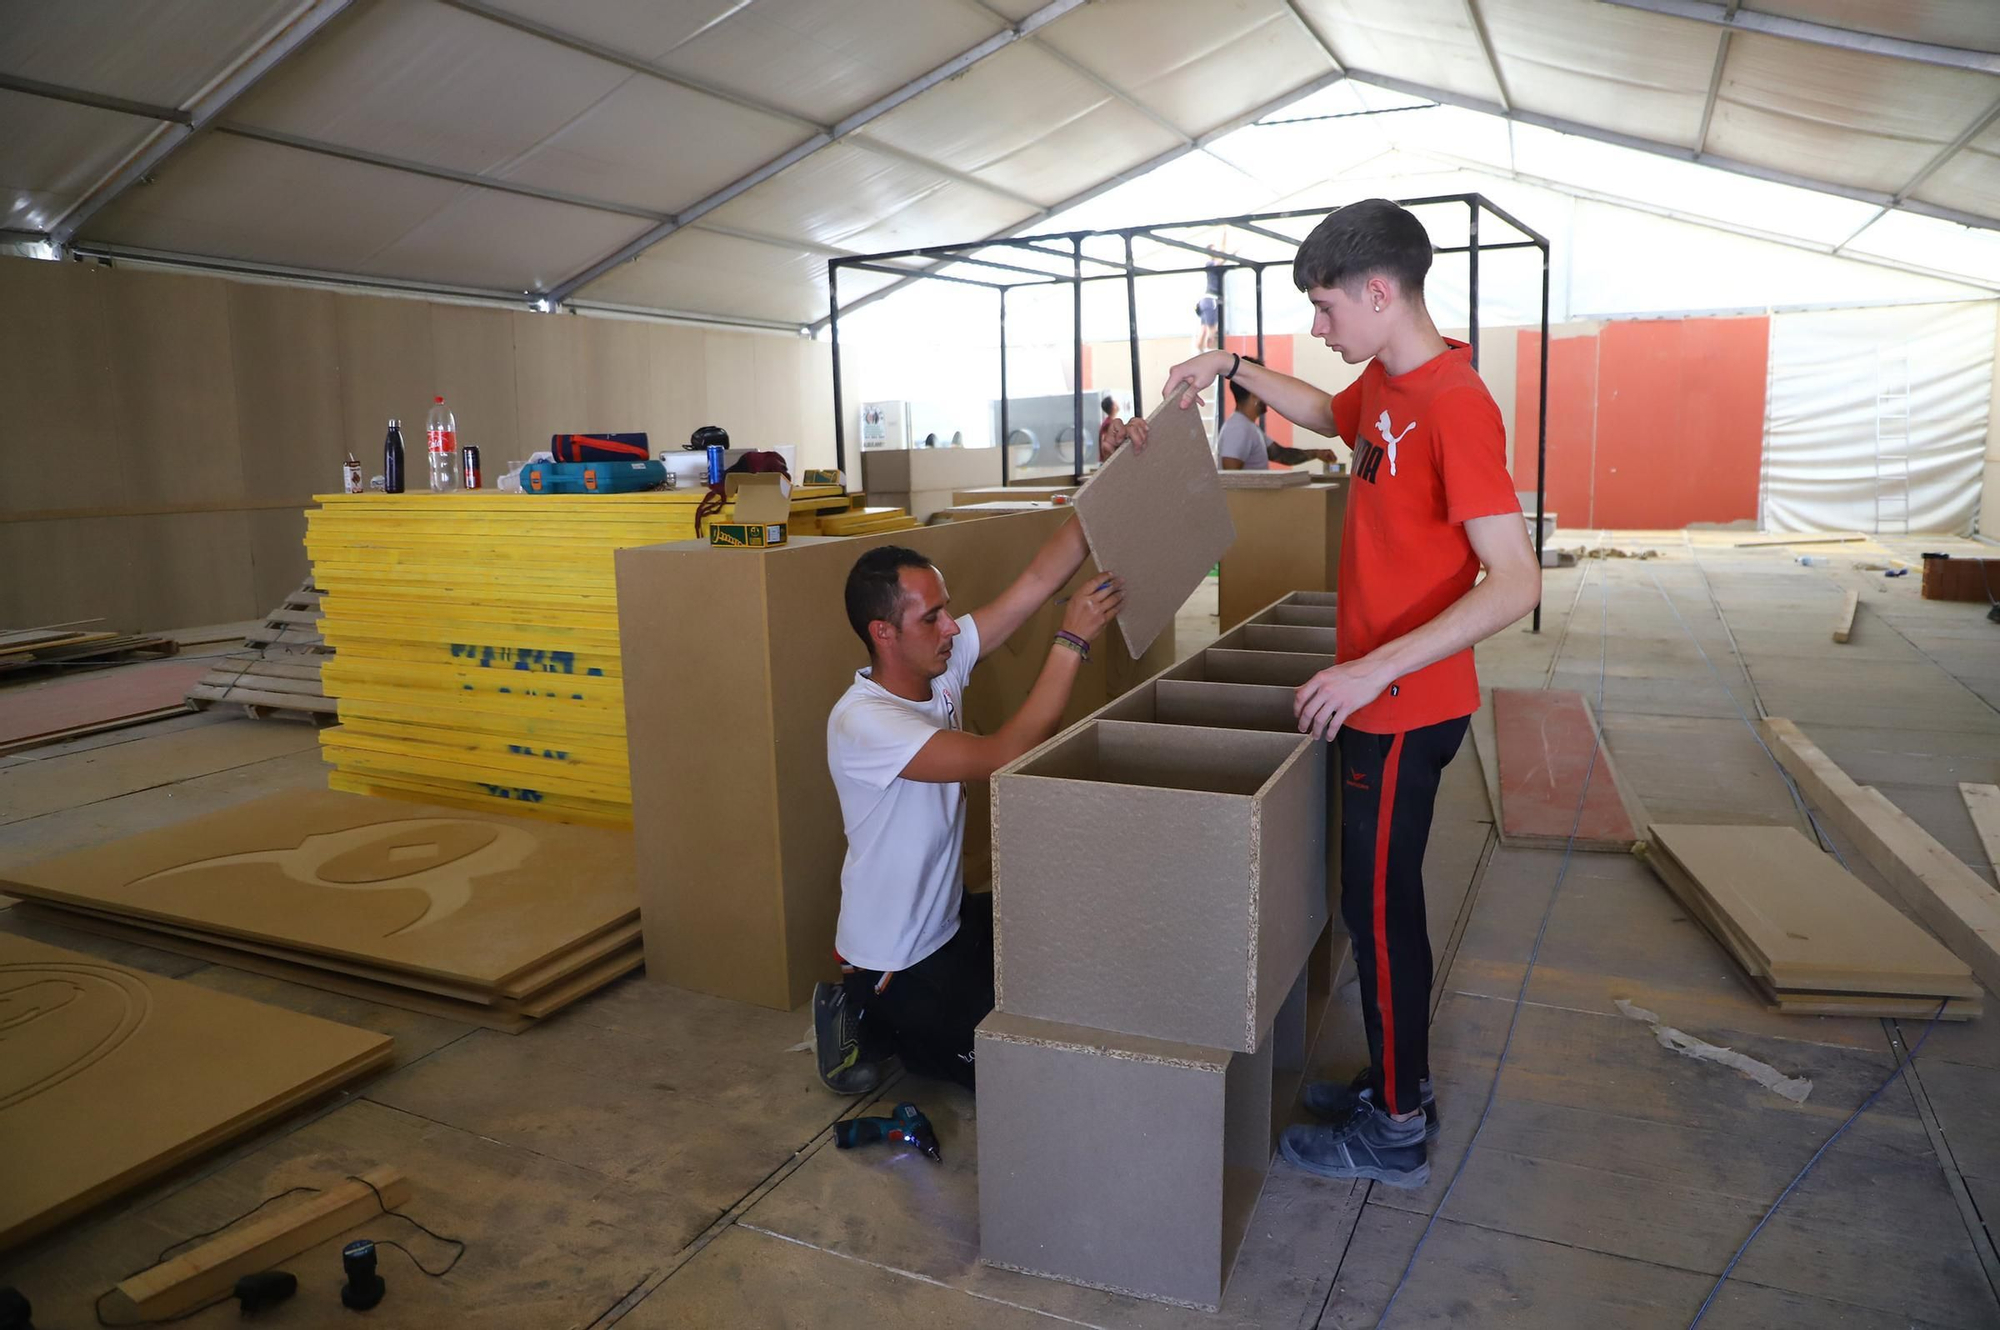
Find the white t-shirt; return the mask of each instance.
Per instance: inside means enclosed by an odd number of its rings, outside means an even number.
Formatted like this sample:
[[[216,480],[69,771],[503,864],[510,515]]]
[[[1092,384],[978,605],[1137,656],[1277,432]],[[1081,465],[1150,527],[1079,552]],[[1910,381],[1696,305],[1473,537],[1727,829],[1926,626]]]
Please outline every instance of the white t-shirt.
[[[961,858],[966,822],[966,800],[962,784],[920,782],[900,778],[900,771],[939,730],[963,730],[965,686],[980,654],[981,639],[974,619],[962,617],[946,672],[933,681],[930,701],[914,703],[876,685],[864,667],[830,713],[827,729],[829,766],[840,802],[848,847],[842,871],[842,894],[835,944],[839,956],[858,968],[887,972],[904,970],[931,955],[957,932],[963,884]]]
[[[1242,463],[1243,469],[1269,469],[1268,438],[1257,424],[1241,411],[1236,411],[1225,420],[1217,436],[1218,458],[1234,458]]]

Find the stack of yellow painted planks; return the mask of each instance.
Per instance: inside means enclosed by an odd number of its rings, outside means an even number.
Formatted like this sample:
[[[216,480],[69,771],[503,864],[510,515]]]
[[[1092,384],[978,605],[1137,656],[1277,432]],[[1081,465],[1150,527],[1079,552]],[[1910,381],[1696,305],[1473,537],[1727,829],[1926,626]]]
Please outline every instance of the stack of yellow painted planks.
[[[580,824],[629,825],[631,816],[613,556],[618,548],[693,539],[701,489],[626,495],[522,496],[494,491],[322,497],[308,515],[307,547],[323,597],[322,634],[336,653],[323,667],[324,691],[338,702],[340,724],[320,735],[336,789],[483,809],[501,808]],[[860,509],[836,485],[794,487],[789,525],[792,535],[870,535],[917,524],[900,510]],[[730,504],[712,520],[730,520]]]

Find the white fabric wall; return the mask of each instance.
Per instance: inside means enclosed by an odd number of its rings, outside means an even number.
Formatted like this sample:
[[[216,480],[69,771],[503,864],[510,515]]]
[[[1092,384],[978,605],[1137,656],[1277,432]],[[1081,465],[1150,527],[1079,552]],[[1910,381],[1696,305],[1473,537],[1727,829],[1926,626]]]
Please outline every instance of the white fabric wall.
[[[1772,319],[1763,488],[1763,526],[1771,530],[1877,530],[1877,419],[1883,355],[1907,355],[1910,385],[1909,532],[1964,533],[1971,530],[1977,513],[1994,379],[1995,305],[1981,302],[1775,314]],[[1901,532],[1901,523],[1884,520],[1885,533]]]

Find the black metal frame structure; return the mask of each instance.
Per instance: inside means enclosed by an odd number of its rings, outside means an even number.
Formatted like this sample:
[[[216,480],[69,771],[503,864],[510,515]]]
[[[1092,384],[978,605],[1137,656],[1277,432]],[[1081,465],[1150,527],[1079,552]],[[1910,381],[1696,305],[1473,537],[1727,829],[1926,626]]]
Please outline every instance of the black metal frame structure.
[[[837,466],[846,470],[845,421],[841,368],[839,274],[851,270],[981,287],[998,293],[1001,481],[1007,483],[1009,436],[1006,337],[1007,297],[1012,289],[1067,285],[1072,286],[1073,480],[1080,484],[1083,476],[1085,405],[1083,379],[1083,283],[1097,281],[1124,281],[1134,413],[1140,413],[1140,360],[1136,300],[1137,278],[1246,270],[1253,274],[1255,335],[1260,359],[1264,350],[1264,272],[1272,266],[1288,267],[1292,258],[1249,259],[1166,233],[1233,227],[1295,248],[1303,239],[1272,228],[1273,223],[1326,216],[1324,207],[1118,228],[998,238],[828,259],[828,280]],[[1538,563],[1543,555],[1546,484],[1550,285],[1550,244],[1546,238],[1476,192],[1397,200],[1412,211],[1456,207],[1467,209],[1467,244],[1435,247],[1435,254],[1466,254],[1468,265],[1468,339],[1476,367],[1480,344],[1479,298],[1482,253],[1537,248],[1541,255],[1540,354],[1537,425],[1537,475],[1534,541]],[[1135,238],[1202,255],[1202,265],[1182,268],[1140,268],[1132,261]],[[988,250],[1012,250],[1071,262],[1068,274],[979,256]],[[1085,242],[1096,239],[1122,241],[1123,261],[1085,253]],[[1481,239],[1481,213],[1489,214],[1512,233],[1511,239]],[[1218,343],[1228,335],[1227,304],[1217,297]],[[991,280],[944,271],[960,265],[994,273]],[[1085,274],[1086,262],[1116,271]],[[899,266],[910,260],[930,260],[928,267]],[[1215,404],[1219,424],[1224,410],[1220,391]],[[1534,610],[1533,631],[1540,630],[1541,608]]]

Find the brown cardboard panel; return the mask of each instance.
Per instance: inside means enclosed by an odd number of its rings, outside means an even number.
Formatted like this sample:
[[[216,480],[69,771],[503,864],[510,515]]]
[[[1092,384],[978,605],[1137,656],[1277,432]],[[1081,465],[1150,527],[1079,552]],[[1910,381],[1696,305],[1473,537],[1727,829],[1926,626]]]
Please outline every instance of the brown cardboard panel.
[[[1267,652],[1222,648],[1208,648],[1173,667],[1162,677],[1223,683],[1275,685],[1296,689],[1310,680],[1314,675],[1336,663],[1334,655],[1287,652]]]
[[[240,497],[243,479],[227,297],[230,285],[203,277],[156,272],[128,273],[106,289],[107,351],[119,368],[101,388],[113,399],[118,445],[110,455],[91,459],[91,503],[180,503]],[[284,427],[276,420],[266,428]]]
[[[1563,846],[1573,841],[1578,849],[1605,849],[1626,853],[1640,837],[1639,825],[1626,808],[1609,751],[1602,743],[1589,707],[1579,692],[1545,689],[1497,689],[1492,693],[1497,742],[1502,831],[1509,844]]]
[[[389,1056],[393,1044],[384,1036],[241,1000],[14,936],[0,934],[0,1014],[5,1014],[7,1056],[0,1064],[0,1157],[7,1160],[8,1185],[0,1190],[0,1250],[68,1218],[177,1162],[253,1127],[286,1107],[366,1070]]]
[[[548,447],[546,436],[537,442],[521,437],[514,343],[515,327],[535,318],[492,309],[440,304],[433,307],[431,325],[436,392],[445,396],[454,413],[459,444],[480,447],[485,486],[492,488],[510,460],[525,459],[531,451]],[[359,442],[371,442],[364,430]],[[379,430],[372,442],[379,449]]]
[[[1285,595],[1280,603],[1299,606],[1337,608],[1338,600],[1337,587],[1322,591],[1298,590]]]
[[[406,456],[405,473],[408,490],[427,491],[429,482],[424,437],[426,415],[437,392],[432,321],[434,306],[426,302],[342,295],[333,296],[341,397],[343,437],[368,446],[365,476],[382,472],[382,449],[388,418],[401,420]]]
[[[1098,565],[1126,578],[1127,595],[1118,620],[1129,654],[1136,659],[1144,654],[1231,545],[1235,532],[1198,412],[1164,402],[1148,417],[1149,443],[1144,453],[1121,448],[1073,498]]]
[[[7,403],[10,466],[6,485],[0,487],[0,513],[77,507],[76,476],[65,466],[27,464],[30,457],[61,439],[64,454],[80,459],[105,459],[118,455],[117,403],[104,384],[114,373],[105,310],[109,287],[129,274],[79,265],[20,261],[0,263],[0,307],[11,314],[0,322],[0,400]],[[114,502],[124,498],[124,479],[114,474],[103,477],[110,498],[92,502]],[[0,612],[0,620],[16,624],[75,618],[75,613],[27,619]],[[23,562],[8,558],[8,568],[54,570],[29,557]]]
[[[310,573],[311,565],[304,543],[306,520],[303,506],[296,509],[285,508],[244,513],[242,518],[248,534],[248,552],[250,595],[254,602],[269,607],[283,604],[288,596],[297,589]]]
[[[867,656],[845,618],[842,593],[852,562],[868,549],[889,543],[914,547],[937,561],[958,612],[969,612],[1001,593],[1070,514],[1053,511],[849,539],[802,537],[781,548],[749,554],[688,542],[618,552],[622,652],[640,882],[650,975],[667,983],[789,1010],[808,998],[814,980],[828,976],[845,840],[825,753],[826,716]],[[1036,614],[1007,642],[991,649],[975,671],[966,701],[968,729],[990,734],[1017,709],[1045,662],[1060,610],[1052,604]],[[1137,663],[1101,650],[1079,675],[1064,720],[1074,722],[1171,659],[1165,639]],[[983,881],[987,848],[977,815],[967,831],[967,882]],[[976,786],[967,795],[976,809],[986,795]]]
[[[1149,1040],[1129,1040],[1095,1031],[996,1013],[980,1026],[979,1180],[981,1255],[986,1263],[1140,1297],[1213,1310],[1219,1305],[1231,1260],[1268,1165],[1269,1059]],[[1261,1160],[1253,1141],[1267,1142]]]
[[[1779,988],[1978,996],[1969,968],[1795,829],[1788,827],[1654,825],[1650,830],[1659,850],[1677,861],[1712,906],[1728,918],[1748,944],[1766,976]]]
[[[1129,693],[1099,712],[1100,719],[1252,730],[1297,734],[1297,722],[1293,707],[1295,689],[1276,685],[1227,684],[1196,680],[1161,679],[1156,683]]]
[[[1221,561],[1218,595],[1219,627],[1226,631],[1289,592],[1303,591],[1333,594],[1337,589],[1349,480],[1341,476],[1296,489],[1231,489],[1225,494],[1238,537]]]
[[[313,494],[339,490],[344,459],[351,452],[364,463],[364,477],[381,472],[381,429],[370,436],[345,429],[338,380],[339,357],[333,294],[299,287],[236,282],[214,283],[226,293],[229,344],[235,390],[234,421],[240,448],[241,491],[246,499],[293,501],[302,510]],[[289,585],[295,588],[304,575],[302,571]],[[262,603],[277,604],[283,593]]]
[[[168,923],[459,982],[496,987],[570,946],[634,915],[630,838],[624,833],[314,790],[281,793],[179,824],[9,871],[8,893]]]
[[[996,988],[1002,1012],[1161,1039],[1248,1051],[1268,1028],[1327,918],[1326,855],[1327,770],[1324,746],[1300,736],[1093,720],[994,777]]]

